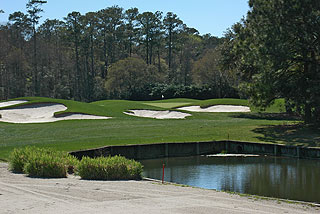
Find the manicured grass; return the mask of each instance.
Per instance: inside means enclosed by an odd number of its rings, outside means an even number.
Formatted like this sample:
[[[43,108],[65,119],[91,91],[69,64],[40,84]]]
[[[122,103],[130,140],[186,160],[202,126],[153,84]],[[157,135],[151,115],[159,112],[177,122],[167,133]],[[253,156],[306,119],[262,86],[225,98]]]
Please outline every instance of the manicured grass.
[[[271,106],[267,107],[266,109],[262,110],[253,106],[250,106],[251,110],[254,112],[272,113],[282,113],[286,112],[285,106],[285,102],[284,99],[276,99]]]
[[[283,113],[285,112],[285,108],[284,99],[276,99],[272,105],[268,107],[264,110],[263,111],[256,107],[250,105],[248,101],[247,100],[237,99],[233,99],[228,98],[224,99],[211,99],[207,100],[197,101],[193,100],[192,105],[197,105],[201,107],[201,108],[205,108],[216,105],[232,105],[245,106],[249,106],[252,112],[274,113]],[[185,105],[186,106],[190,104]]]
[[[87,103],[79,102],[70,100],[56,99],[40,97],[24,97],[20,98],[12,99],[14,100],[26,100],[30,101],[27,103],[23,103],[15,106],[20,106],[33,104],[44,103],[55,103],[62,104],[68,107],[69,108],[65,111],[60,112],[56,112],[55,115],[58,116],[61,114],[68,113],[81,113],[92,114],[101,116],[105,116],[108,113],[106,108],[101,107],[96,105],[92,105]],[[4,108],[10,108],[13,106],[9,107],[11,106],[7,107]]]
[[[185,119],[155,120],[157,119],[142,118],[125,115],[123,112],[131,109],[141,109],[164,110],[168,108],[161,108],[161,105],[155,106],[149,105],[149,103],[161,103],[171,105],[170,103],[192,103],[189,105],[201,104],[212,105],[216,103],[223,104],[243,105],[248,102],[244,100],[226,99],[224,103],[223,100],[208,100],[204,101],[185,99],[164,100],[151,102],[141,102],[118,100],[108,100],[91,103],[84,103],[72,101],[43,98],[18,98],[21,99],[27,99],[34,103],[45,102],[55,102],[65,104],[68,108],[67,112],[77,112],[112,117],[112,119],[106,120],[79,120],[61,121],[52,123],[34,124],[20,124],[0,123],[0,159],[8,160],[9,153],[14,149],[30,145],[41,147],[50,148],[60,151],[69,151],[99,147],[110,145],[139,144],[169,142],[187,142],[200,141],[223,140],[229,139],[233,140],[259,142],[269,142],[291,144],[302,144],[308,146],[320,146],[320,134],[319,130],[311,128],[307,128],[297,125],[300,122],[286,117],[278,117],[274,115],[253,113],[192,113],[192,116]],[[278,107],[269,110],[269,112],[279,112]]]
[[[190,103],[176,103],[172,102],[174,103],[142,103],[144,104],[152,106],[154,106],[162,108],[169,108],[167,109],[178,107],[183,105],[183,106],[192,104]]]
[[[203,108],[209,107],[215,105],[234,105],[245,106],[249,106],[248,102],[247,100],[237,99],[233,99],[227,98],[225,99],[214,99],[204,100],[197,103],[196,104],[196,105],[200,105]]]

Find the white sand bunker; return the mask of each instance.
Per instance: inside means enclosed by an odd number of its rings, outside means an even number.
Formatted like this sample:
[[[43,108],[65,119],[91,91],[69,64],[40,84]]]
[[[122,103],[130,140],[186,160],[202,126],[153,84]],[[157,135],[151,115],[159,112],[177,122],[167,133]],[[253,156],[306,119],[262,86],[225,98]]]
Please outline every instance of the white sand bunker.
[[[216,105],[206,108],[202,108],[199,106],[191,106],[178,108],[179,110],[183,110],[193,112],[221,112],[219,113],[226,112],[250,112],[250,107],[244,106],[226,105]]]
[[[43,123],[59,121],[64,120],[87,119],[110,119],[110,117],[106,117],[90,115],[82,114],[69,114],[65,116],[58,117],[54,117],[54,112],[64,111],[68,108],[61,104],[35,104],[33,105],[21,106],[16,108],[6,109],[0,110],[0,115],[1,113],[2,118],[0,118],[0,122],[19,123]]]
[[[184,119],[188,116],[193,116],[190,114],[174,111],[161,111],[143,110],[131,110],[128,112],[124,112],[125,114],[133,116],[150,118],[159,119]]]
[[[25,100],[18,100],[16,101],[10,101],[4,102],[0,102],[0,108],[5,107],[6,107],[19,104],[29,102]]]

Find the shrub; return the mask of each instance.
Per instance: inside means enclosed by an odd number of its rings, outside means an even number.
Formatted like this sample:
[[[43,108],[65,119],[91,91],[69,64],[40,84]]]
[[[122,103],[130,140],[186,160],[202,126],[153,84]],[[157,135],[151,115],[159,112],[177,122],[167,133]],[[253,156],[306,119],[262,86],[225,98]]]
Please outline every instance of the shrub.
[[[74,171],[74,167],[77,165],[78,161],[75,157],[63,152],[54,151],[50,149],[39,148],[35,147],[26,147],[24,148],[16,149],[11,153],[10,160],[10,170],[14,172],[21,173],[25,173],[31,176],[50,178],[66,177],[67,173],[72,174]]]
[[[106,157],[101,157],[93,159],[85,157],[80,161],[73,156],[62,152],[59,152],[48,149],[33,147],[26,147],[21,149],[14,149],[10,157],[10,170],[14,172],[25,173],[29,176],[35,177],[52,178],[63,178],[67,177],[67,172],[70,174],[75,171],[82,179],[103,180],[113,180],[136,179],[141,179],[142,167],[141,163],[118,156],[104,158]]]
[[[23,172],[24,166],[28,161],[30,156],[36,151],[34,150],[38,150],[38,148],[34,147],[28,147],[24,148],[18,148],[20,149],[15,148],[11,154],[9,160],[9,167],[12,172],[21,173]]]
[[[82,179],[99,180],[116,180],[137,179],[141,179],[142,167],[141,163],[137,162],[133,160],[129,160],[123,157],[119,156],[112,157],[100,157],[92,159],[93,158],[84,157],[79,163],[77,169],[77,173]]]
[[[79,161],[77,158],[71,155],[67,154],[63,154],[63,157],[64,163],[66,167],[68,174],[73,174],[75,170],[75,167],[78,165]]]
[[[34,153],[34,154],[30,156],[28,161],[25,165],[24,168],[24,172],[30,176],[34,177],[53,178],[63,178],[67,177],[66,169],[68,168],[66,166],[63,160],[62,162],[60,157],[56,157],[52,155],[44,153]]]

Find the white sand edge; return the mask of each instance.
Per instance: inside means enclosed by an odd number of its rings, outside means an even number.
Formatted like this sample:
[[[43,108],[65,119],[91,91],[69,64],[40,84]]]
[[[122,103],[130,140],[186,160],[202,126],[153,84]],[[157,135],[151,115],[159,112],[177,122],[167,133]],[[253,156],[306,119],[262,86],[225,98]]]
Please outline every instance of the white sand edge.
[[[29,102],[26,100],[15,100],[17,101],[12,101],[0,102],[0,108],[5,107],[11,106],[24,103]]]
[[[73,120],[94,119],[110,119],[110,117],[107,117],[91,115],[75,113],[75,114],[72,113],[65,116],[57,117],[53,116],[55,112],[63,111],[67,110],[67,107],[61,104],[34,104],[32,105],[22,106],[14,108],[0,110],[0,115],[1,113],[2,118],[0,118],[0,122],[17,123],[44,123],[60,121],[65,120]]]
[[[147,118],[162,119],[184,119],[189,116],[193,116],[191,114],[174,111],[167,111],[169,110],[164,111],[146,110],[130,110],[127,112],[123,112],[126,114],[132,116],[143,117]]]
[[[218,112],[222,113],[235,112],[250,112],[250,107],[244,106],[226,105],[216,105],[206,108],[202,108],[199,106],[190,106],[178,108],[179,110],[183,110],[193,112]]]

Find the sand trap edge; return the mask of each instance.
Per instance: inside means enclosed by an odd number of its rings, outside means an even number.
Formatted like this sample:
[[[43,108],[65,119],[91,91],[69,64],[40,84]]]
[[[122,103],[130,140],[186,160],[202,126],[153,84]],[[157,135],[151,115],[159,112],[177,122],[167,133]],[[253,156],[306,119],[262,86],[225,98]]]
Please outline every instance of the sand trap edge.
[[[0,102],[0,109],[4,109],[10,107],[17,106],[21,104],[29,102],[28,100],[12,100],[14,101],[10,101]]]
[[[64,112],[68,109],[64,104],[60,103],[48,102],[44,102],[40,103],[28,103],[24,105],[14,106],[17,104],[6,107],[0,110],[4,111],[8,111],[21,116],[20,118],[12,119],[5,116],[6,119],[0,117],[0,122],[13,123],[19,124],[42,123],[47,123],[60,121],[67,120],[94,120],[111,119],[111,117],[101,116],[89,114],[75,112]],[[45,117],[37,117],[36,113],[31,112],[27,113],[23,113],[23,108],[24,109],[34,109],[35,112],[37,109],[42,108],[55,106],[56,105],[58,109],[51,109],[44,113],[49,114],[51,116],[46,115]],[[55,115],[57,112],[61,112],[61,114]],[[27,118],[24,121],[23,118]],[[7,114],[9,113],[4,113]]]
[[[191,114],[179,112],[180,111],[176,111],[162,110],[164,111],[158,110],[151,110],[141,109],[139,110],[128,110],[124,112],[123,113],[127,115],[132,116],[144,118],[159,119],[186,119],[186,117],[192,116]],[[162,113],[164,114],[161,114]]]
[[[246,106],[238,105],[214,105],[206,108],[202,108],[199,106],[188,106],[177,108],[179,110],[187,111],[191,112],[195,112],[218,113],[242,113],[251,112],[250,107]]]

